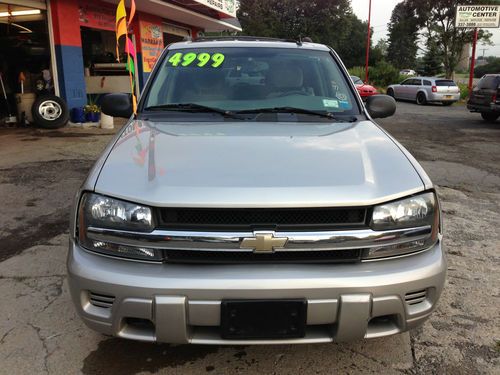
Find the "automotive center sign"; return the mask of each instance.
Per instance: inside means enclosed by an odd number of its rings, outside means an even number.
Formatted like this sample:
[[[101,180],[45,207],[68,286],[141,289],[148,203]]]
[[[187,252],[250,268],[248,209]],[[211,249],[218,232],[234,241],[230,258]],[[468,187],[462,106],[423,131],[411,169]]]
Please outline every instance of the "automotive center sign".
[[[457,10],[455,26],[461,28],[498,28],[500,21],[500,5],[458,5]]]
[[[236,0],[194,0],[198,3],[199,3],[216,10],[223,14],[227,15],[234,18],[236,17]]]

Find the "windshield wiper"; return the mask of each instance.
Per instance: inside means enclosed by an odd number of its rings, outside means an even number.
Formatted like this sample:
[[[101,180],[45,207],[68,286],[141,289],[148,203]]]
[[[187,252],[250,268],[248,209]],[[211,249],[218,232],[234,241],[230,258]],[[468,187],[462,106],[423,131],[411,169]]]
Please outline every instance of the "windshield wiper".
[[[230,111],[214,107],[206,106],[194,103],[180,103],[178,104],[167,104],[151,106],[145,108],[146,111],[164,111],[162,110],[171,111],[175,111],[198,112],[204,112],[217,113],[227,117],[234,117],[234,113]]]
[[[300,108],[294,107],[285,106],[283,107],[263,108],[247,110],[243,110],[234,112],[236,114],[241,114],[254,113],[258,114],[265,113],[287,113],[304,114],[322,117],[327,118],[333,120],[346,121],[338,117],[334,113],[325,111],[317,111]],[[350,116],[352,117],[347,121],[351,122],[354,116]]]

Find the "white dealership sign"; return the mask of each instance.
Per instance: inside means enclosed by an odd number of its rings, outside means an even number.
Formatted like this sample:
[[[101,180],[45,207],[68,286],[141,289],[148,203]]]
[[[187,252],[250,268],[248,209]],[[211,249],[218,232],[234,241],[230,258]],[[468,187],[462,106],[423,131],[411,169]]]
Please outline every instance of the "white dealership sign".
[[[216,10],[231,17],[236,17],[236,0],[194,0],[198,3],[199,3]]]
[[[500,23],[500,5],[458,5],[456,15],[455,26],[459,28],[498,28]]]

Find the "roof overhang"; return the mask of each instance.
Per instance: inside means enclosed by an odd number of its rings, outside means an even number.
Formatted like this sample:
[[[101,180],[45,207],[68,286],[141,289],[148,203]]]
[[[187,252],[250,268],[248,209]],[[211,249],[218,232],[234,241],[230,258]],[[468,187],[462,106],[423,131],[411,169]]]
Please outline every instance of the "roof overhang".
[[[147,13],[152,14],[181,23],[199,28],[208,31],[223,31],[225,30],[238,31],[242,30],[237,21],[235,25],[229,22],[230,18],[220,19],[214,18],[204,14],[199,13],[181,6],[160,0],[143,0],[135,2],[138,10]],[[116,0],[105,0],[108,2],[116,4]]]

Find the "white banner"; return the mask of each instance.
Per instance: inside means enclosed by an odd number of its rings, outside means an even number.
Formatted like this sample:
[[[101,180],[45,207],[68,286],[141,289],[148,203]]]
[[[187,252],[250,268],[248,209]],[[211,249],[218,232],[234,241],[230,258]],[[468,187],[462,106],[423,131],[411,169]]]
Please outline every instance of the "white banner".
[[[459,28],[498,28],[500,23],[500,5],[458,5],[456,15],[455,26]]]
[[[198,3],[202,4],[218,11],[227,15],[231,17],[236,17],[236,0],[194,0]]]

